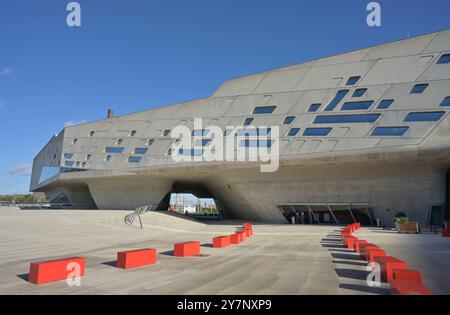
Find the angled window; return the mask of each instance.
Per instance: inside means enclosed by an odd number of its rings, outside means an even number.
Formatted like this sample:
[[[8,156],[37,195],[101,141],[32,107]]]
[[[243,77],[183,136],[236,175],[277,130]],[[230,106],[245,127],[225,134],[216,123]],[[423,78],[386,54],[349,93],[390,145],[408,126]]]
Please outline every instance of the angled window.
[[[268,148],[272,147],[273,144],[273,140],[252,140],[246,139],[248,140],[242,140],[240,143],[240,147],[264,147]]]
[[[204,129],[200,130],[193,130],[192,132],[192,136],[197,137],[203,136],[207,136],[209,134],[210,130],[208,129]]]
[[[166,137],[170,136],[171,130],[166,130],[163,132],[163,136]]]
[[[353,97],[360,97],[365,96],[363,95],[367,92],[367,88],[363,88],[355,90],[352,96]]]
[[[426,122],[437,121],[441,119],[444,115],[446,113],[442,111],[440,112],[417,112],[409,113],[405,119],[404,121],[407,122]]]
[[[141,157],[131,156],[128,158],[128,162],[131,163],[138,163],[140,162],[142,158]]]
[[[358,102],[347,102],[342,106],[341,110],[366,110],[370,108],[374,102],[372,101],[362,101]]]
[[[76,144],[78,141],[79,140],[75,138],[74,140],[73,138],[72,144]]]
[[[446,64],[450,63],[450,54],[444,54],[444,56],[443,54],[439,60],[438,60],[437,64]]]
[[[244,126],[248,126],[251,125],[254,120],[254,118],[246,118],[243,124]]]
[[[293,128],[289,130],[288,135],[290,137],[294,137],[300,132],[300,128]]]
[[[109,162],[112,158],[112,156],[111,155],[107,155],[105,159],[106,162]]]
[[[409,128],[410,127],[404,126],[406,127],[379,127],[375,128],[371,135],[374,136],[400,136],[404,135]]]
[[[82,163],[82,167],[86,167],[86,164],[88,163],[84,162]]]
[[[72,167],[74,165],[74,161],[65,161],[64,165],[70,167]]]
[[[424,92],[427,88],[430,85],[426,84],[416,84],[412,89],[410,92],[410,94],[420,94]]]
[[[81,163],[82,162],[78,161],[76,163],[76,167],[80,167]]]
[[[90,160],[92,156],[91,154],[87,154],[86,156],[86,160]]]
[[[304,131],[303,136],[328,136],[329,134],[332,130],[332,128],[309,128]]]
[[[107,153],[120,154],[124,151],[124,147],[106,147],[104,152]]]
[[[123,141],[123,139],[118,139],[116,143],[117,145],[121,145]]]
[[[151,146],[153,143],[154,145],[155,139],[149,139],[147,143],[148,146]]]
[[[393,104],[394,100],[390,99],[391,100],[382,100],[379,104],[377,108],[378,109],[387,109]]]
[[[292,123],[295,119],[297,117],[293,116],[288,116],[288,118],[287,116],[283,122],[284,125],[288,125]]]
[[[95,133],[95,131],[91,131],[89,135],[89,137],[93,137]]]
[[[325,111],[333,111],[336,107],[347,94],[348,94],[349,90],[339,90],[336,95],[331,101],[325,109]]]
[[[167,151],[167,155],[170,156],[172,155],[172,149],[170,149]]]
[[[132,130],[130,133],[131,138],[132,137],[136,135],[137,131],[136,130]]]
[[[148,150],[148,148],[135,148],[134,152],[132,153],[137,154],[146,154]]]
[[[354,77],[350,77],[347,82],[346,85],[348,86],[352,86],[356,84],[361,78],[361,76],[352,76]]]
[[[210,146],[212,142],[212,139],[203,139],[201,140],[197,140],[194,145],[197,147],[199,146],[204,147]]]
[[[315,124],[329,124],[352,123],[372,123],[378,120],[381,115],[382,114],[364,114],[360,115],[329,115],[317,116],[315,120],[314,121]]]
[[[313,104],[311,104],[308,110],[308,112],[317,112],[321,106],[323,104],[317,103]]]
[[[179,154],[183,156],[202,156],[203,154],[203,150],[193,149],[179,149]]]
[[[65,153],[64,156],[65,159],[72,159],[73,155],[73,153]]]
[[[253,114],[269,114],[273,113],[276,108],[276,106],[266,106],[262,107],[256,107],[253,112]]]
[[[446,97],[442,102],[440,105],[441,106],[450,106],[450,97]]]

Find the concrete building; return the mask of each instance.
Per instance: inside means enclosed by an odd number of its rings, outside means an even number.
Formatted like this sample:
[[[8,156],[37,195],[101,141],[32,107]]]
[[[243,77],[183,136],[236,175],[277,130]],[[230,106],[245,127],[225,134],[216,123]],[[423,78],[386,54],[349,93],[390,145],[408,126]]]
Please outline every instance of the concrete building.
[[[239,218],[278,223],[294,222],[305,223],[345,223],[360,219],[364,224],[374,224],[377,218],[387,225],[391,225],[393,216],[401,211],[421,223],[441,221],[449,190],[448,175],[450,156],[450,30],[439,32],[226,81],[213,95],[207,98],[117,117],[109,114],[108,119],[67,127],[51,139],[34,159],[30,191],[45,193],[50,200],[69,200],[76,208],[130,209],[149,204],[155,205],[155,209],[168,209],[171,193],[191,193],[200,198],[212,198],[227,218]],[[182,125],[194,129],[194,118],[203,118],[203,126],[218,126],[225,130],[230,126],[279,126],[280,137],[274,140],[280,151],[280,168],[274,173],[260,173],[260,163],[244,161],[238,162],[175,162],[171,154],[175,140],[170,135],[174,127]],[[244,146],[253,146],[255,142],[244,140]],[[204,129],[201,136],[208,137]]]

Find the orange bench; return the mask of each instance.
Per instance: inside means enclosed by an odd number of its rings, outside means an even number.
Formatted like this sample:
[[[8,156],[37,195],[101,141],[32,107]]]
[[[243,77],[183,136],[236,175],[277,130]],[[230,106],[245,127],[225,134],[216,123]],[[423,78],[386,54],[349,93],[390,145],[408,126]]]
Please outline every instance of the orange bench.
[[[369,243],[365,240],[358,240],[360,239],[356,240],[354,248],[355,252],[360,253],[360,248],[361,244],[365,244]]]
[[[119,268],[126,269],[139,267],[154,264],[156,263],[156,256],[157,252],[156,249],[139,249],[141,250],[123,251],[117,253],[117,267]]]
[[[355,226],[357,230],[361,228],[361,223],[357,222],[356,224],[355,222]]]
[[[230,236],[230,243],[233,244],[240,244],[243,240],[242,241],[242,236],[240,234],[236,233],[231,235]]]
[[[442,234],[443,237],[450,237],[450,229],[443,229]]]
[[[64,280],[74,271],[75,266],[79,266],[80,277],[84,276],[85,272],[85,258],[79,257],[71,257],[62,259],[45,261],[35,262],[30,263],[29,274],[28,281],[35,284],[41,284],[55,281]]]
[[[367,259],[369,262],[373,262],[375,261],[375,257],[380,256],[386,256],[386,252],[380,248],[376,249],[376,248],[372,249],[368,249],[367,252]]]
[[[421,284],[416,281],[404,280],[393,280],[391,283],[391,293],[397,295],[433,295],[433,293]]]
[[[348,249],[353,250],[355,249],[355,245],[357,240],[359,240],[355,237],[347,237],[346,240],[346,244]]]
[[[237,231],[236,234],[237,234],[241,237],[241,241],[244,241],[246,238],[246,232],[244,231]]]
[[[367,244],[361,244],[360,247],[360,255],[362,259],[368,260],[368,255],[367,253],[369,249],[380,249],[380,247],[374,244],[370,243],[365,243]]]
[[[221,248],[226,247],[230,245],[230,236],[219,236],[221,237],[217,237],[213,238],[213,248]]]
[[[252,228],[244,228],[245,234],[246,232],[246,237],[248,237],[252,236],[253,232]]]
[[[404,281],[415,281],[419,283],[422,283],[421,273],[416,270],[402,269],[394,269],[393,272],[393,280]]]
[[[394,257],[390,256],[378,256],[374,258],[374,262],[378,263],[380,265],[381,271],[381,277],[383,281],[389,283],[394,280],[393,271],[397,269],[408,269],[408,267],[407,263],[400,260]]]
[[[195,256],[199,256],[200,254],[200,242],[196,241],[190,241],[192,242],[176,243],[174,246],[174,256],[179,257]]]
[[[253,227],[251,223],[244,223],[243,226],[245,228],[252,228]]]

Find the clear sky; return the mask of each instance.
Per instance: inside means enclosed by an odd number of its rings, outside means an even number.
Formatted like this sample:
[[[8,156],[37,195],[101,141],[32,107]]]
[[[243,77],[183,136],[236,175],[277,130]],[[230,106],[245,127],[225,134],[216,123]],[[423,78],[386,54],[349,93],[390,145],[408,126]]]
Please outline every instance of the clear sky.
[[[30,168],[33,158],[54,133],[58,133],[65,125],[104,118],[108,107],[114,108],[117,115],[209,96],[226,79],[271,69],[439,30],[450,28],[450,0],[390,0],[378,1],[382,7],[382,27],[369,28],[366,23],[368,0],[226,0],[144,0],[81,0],[81,28],[69,28],[66,23],[66,6],[70,0],[0,0],[0,194],[28,193]]]

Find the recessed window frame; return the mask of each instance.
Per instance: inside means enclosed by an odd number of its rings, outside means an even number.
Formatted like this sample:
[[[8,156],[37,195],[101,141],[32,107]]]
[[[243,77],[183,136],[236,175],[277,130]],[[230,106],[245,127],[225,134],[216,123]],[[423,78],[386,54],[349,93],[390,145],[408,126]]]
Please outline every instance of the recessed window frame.
[[[142,157],[140,156],[129,156],[127,162],[130,163],[140,163],[142,161]]]
[[[334,124],[338,124],[361,123],[373,123],[377,121],[382,115],[378,113],[366,113],[368,114],[338,115],[320,115],[315,118],[313,122],[315,124],[328,124],[326,125]]]
[[[299,133],[301,130],[301,128],[295,127],[293,128],[292,128],[288,131],[287,136],[290,137],[296,137]]]
[[[290,125],[296,120],[296,116],[287,116],[283,121],[283,125]]]
[[[250,117],[248,118],[246,118],[243,123],[243,126],[249,126],[254,122],[254,118]]]
[[[105,146],[104,153],[113,154],[122,154],[125,148],[123,147],[106,147]]]
[[[426,112],[411,112],[405,117],[404,122],[435,122],[441,120],[443,116],[444,116],[446,112],[444,111],[430,111]]]
[[[363,97],[366,93],[369,90],[366,88],[359,88],[357,89],[353,92],[352,97],[355,98]]]
[[[152,138],[147,141],[147,146],[152,146],[155,142],[157,140]]]
[[[361,76],[353,76],[349,78],[346,83],[346,86],[354,86],[361,80]]]
[[[418,83],[420,84],[415,84],[412,89],[411,88],[410,94],[421,94],[423,93],[428,89],[429,85],[428,83]]]
[[[312,128],[308,128],[303,132],[303,136],[306,137],[326,137],[332,132],[333,128],[331,127],[326,127],[320,128],[310,127]]]
[[[169,137],[171,133],[171,130],[169,129],[167,129],[163,131],[162,136],[165,137]]]
[[[392,126],[390,127],[378,127],[374,128],[371,134],[372,137],[400,137],[404,135],[409,129],[409,126]],[[388,132],[391,131],[391,133]],[[383,133],[378,133],[381,132]]]
[[[257,106],[259,107],[255,107],[252,113],[254,115],[269,115],[273,113],[276,110],[277,106]]]
[[[138,147],[137,149],[136,147],[133,151],[133,155],[134,154],[144,155],[147,154],[148,150],[148,148]]]
[[[322,105],[322,103],[314,103],[310,105],[308,109],[308,112],[311,113],[319,111],[319,110]]]
[[[325,112],[329,112],[334,111],[334,110],[339,104],[348,94],[351,91],[348,89],[340,89],[333,98],[328,104],[324,110]]]
[[[340,110],[343,111],[348,111],[363,110],[367,110],[373,105],[374,101],[368,100],[370,101],[361,101],[345,102],[342,106]]]
[[[445,97],[443,101],[441,102],[440,106],[443,107],[449,107],[450,105],[450,96],[446,96],[448,97]]]
[[[436,63],[437,64],[449,64],[450,62],[450,53],[445,53],[447,54],[444,54],[440,57]]]
[[[381,101],[380,102],[377,107],[377,109],[383,110],[388,109],[390,108],[395,101],[394,99],[385,99]]]
[[[137,133],[137,130],[131,130],[131,131],[129,135],[130,137],[134,137]]]

